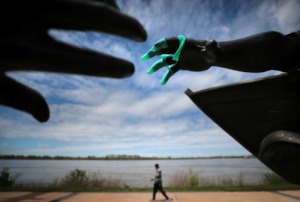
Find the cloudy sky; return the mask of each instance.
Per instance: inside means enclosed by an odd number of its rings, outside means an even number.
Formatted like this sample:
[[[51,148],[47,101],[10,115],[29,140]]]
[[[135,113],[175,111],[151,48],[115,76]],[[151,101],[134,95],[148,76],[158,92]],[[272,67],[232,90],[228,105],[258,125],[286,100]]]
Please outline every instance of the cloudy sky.
[[[160,80],[164,73],[164,69],[148,76],[145,71],[159,58],[151,59],[145,62],[141,62],[140,57],[157,41],[163,37],[175,36],[182,34],[188,38],[201,39],[214,39],[218,41],[231,40],[270,30],[286,33],[300,29],[300,0],[251,0],[245,1],[235,0],[190,0],[186,1],[178,0],[158,0],[154,1],[130,0],[117,0],[122,11],[138,19],[147,31],[148,37],[146,42],[138,43],[122,38],[101,33],[52,30],[48,34],[59,40],[79,46],[106,53],[129,60],[135,64],[135,75],[125,79],[111,79],[72,75],[43,73],[9,73],[10,76],[40,92],[46,99],[50,107],[51,115],[50,120],[45,123],[39,123],[31,115],[6,107],[0,106],[0,154],[88,156],[88,155],[103,156],[111,154],[136,154],[146,156],[204,156],[227,155],[249,155],[248,151],[227,134],[194,105],[184,93],[187,88],[196,91],[226,84],[262,77],[280,73],[272,71],[259,74],[244,73],[213,67],[204,72],[194,72],[182,71],[173,76],[165,86],[160,86]]]

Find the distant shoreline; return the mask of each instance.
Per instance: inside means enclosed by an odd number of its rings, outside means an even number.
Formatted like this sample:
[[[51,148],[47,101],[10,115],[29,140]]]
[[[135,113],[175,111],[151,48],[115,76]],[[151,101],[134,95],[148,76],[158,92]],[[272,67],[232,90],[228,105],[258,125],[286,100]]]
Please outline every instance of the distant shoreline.
[[[221,159],[228,158],[242,158],[244,159],[255,158],[255,157],[251,155],[231,156],[220,156],[200,157],[155,157],[157,156],[148,157],[136,155],[108,155],[103,157],[91,156],[83,157],[77,156],[79,157],[65,156],[50,156],[46,155],[42,156],[32,155],[0,155],[0,160],[181,160],[202,159],[216,159],[223,158]]]

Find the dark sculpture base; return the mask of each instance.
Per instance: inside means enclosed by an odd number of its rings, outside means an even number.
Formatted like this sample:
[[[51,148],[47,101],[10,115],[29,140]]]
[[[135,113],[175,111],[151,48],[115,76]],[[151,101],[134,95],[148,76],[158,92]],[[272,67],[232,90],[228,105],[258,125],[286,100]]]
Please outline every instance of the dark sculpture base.
[[[279,175],[294,184],[300,184],[300,87],[300,72],[285,73],[275,76],[271,76],[247,82],[232,84],[195,92],[188,89],[185,92],[196,105],[217,124],[267,166]]]

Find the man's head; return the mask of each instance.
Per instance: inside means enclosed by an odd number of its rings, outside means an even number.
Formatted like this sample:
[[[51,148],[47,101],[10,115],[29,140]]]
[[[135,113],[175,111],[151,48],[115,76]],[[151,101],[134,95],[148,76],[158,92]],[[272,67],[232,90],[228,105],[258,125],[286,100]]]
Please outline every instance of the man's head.
[[[155,164],[155,168],[158,169],[159,168],[159,164]]]

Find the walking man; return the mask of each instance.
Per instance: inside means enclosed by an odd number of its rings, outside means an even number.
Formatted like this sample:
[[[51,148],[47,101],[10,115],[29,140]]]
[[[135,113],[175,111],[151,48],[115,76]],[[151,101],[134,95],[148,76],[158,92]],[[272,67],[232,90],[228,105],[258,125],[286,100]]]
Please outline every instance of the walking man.
[[[157,191],[159,190],[162,193],[166,200],[167,202],[169,199],[169,198],[163,189],[162,184],[162,172],[159,168],[159,164],[155,164],[156,171],[155,178],[150,180],[153,181],[154,181],[153,191],[153,195],[152,200],[155,201]]]

